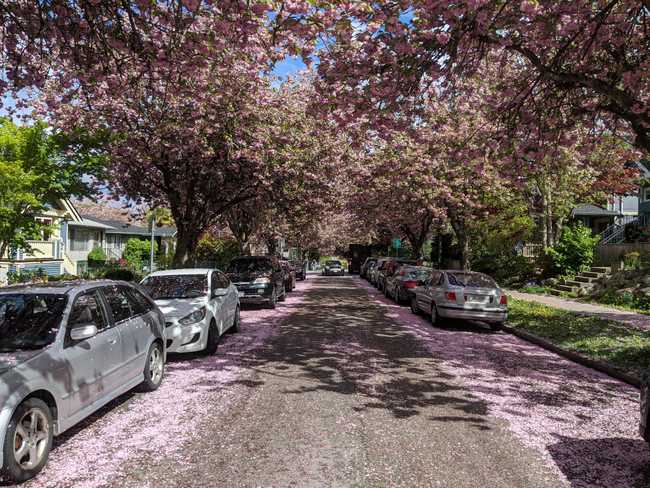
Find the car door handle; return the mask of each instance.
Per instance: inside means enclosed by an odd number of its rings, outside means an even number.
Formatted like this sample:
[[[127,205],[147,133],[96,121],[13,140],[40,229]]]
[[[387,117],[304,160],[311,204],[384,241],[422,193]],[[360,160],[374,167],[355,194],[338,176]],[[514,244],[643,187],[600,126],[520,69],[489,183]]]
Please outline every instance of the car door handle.
[[[118,339],[117,338],[113,338],[113,339],[108,340],[109,344],[113,345],[117,343]]]

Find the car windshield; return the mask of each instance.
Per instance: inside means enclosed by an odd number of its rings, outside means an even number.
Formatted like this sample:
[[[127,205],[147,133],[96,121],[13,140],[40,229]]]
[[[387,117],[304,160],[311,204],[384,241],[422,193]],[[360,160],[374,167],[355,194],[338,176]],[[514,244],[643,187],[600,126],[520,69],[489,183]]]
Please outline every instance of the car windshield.
[[[450,284],[455,286],[468,287],[496,288],[497,286],[494,280],[488,276],[478,273],[448,273],[448,279]]]
[[[190,274],[184,275],[172,275],[150,276],[145,279],[141,284],[144,288],[154,300],[167,299],[182,299],[197,298],[207,294],[208,288],[207,275],[203,274]]]
[[[256,259],[238,259],[231,261],[229,266],[227,272],[232,273],[262,272],[268,272],[272,271],[272,264],[270,260],[266,259]]]
[[[336,260],[330,260],[326,262],[327,267],[328,266],[341,266],[341,262]]]
[[[67,301],[66,295],[50,294],[1,294],[0,299],[0,352],[9,352],[28,349],[39,349],[45,347],[53,342],[60,327],[63,314]]]

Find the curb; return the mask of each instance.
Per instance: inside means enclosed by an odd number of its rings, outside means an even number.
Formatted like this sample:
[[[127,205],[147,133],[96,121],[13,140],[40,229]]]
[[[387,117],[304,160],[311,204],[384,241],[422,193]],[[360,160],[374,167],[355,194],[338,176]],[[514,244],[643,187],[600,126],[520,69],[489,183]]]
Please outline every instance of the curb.
[[[503,330],[520,338],[544,348],[574,362],[601,372],[613,378],[624,382],[635,387],[640,388],[641,384],[640,378],[634,375],[628,373],[616,367],[612,366],[600,361],[591,359],[579,353],[562,348],[552,343],[547,340],[529,332],[508,326],[504,325]]]

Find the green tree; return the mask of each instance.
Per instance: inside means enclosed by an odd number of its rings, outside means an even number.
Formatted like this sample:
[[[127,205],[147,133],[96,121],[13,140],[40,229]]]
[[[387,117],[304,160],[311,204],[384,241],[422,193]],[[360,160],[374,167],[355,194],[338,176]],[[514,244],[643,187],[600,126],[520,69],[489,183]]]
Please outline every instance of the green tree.
[[[38,122],[32,126],[18,126],[6,118],[0,118],[0,257],[13,248],[20,248],[29,251],[28,239],[40,232],[45,226],[34,219],[43,212],[48,204],[62,198],[91,196],[94,188],[88,177],[101,177],[104,164],[104,159],[99,151],[100,139],[86,137],[82,134],[50,134],[45,124]]]
[[[558,244],[553,247],[546,250],[547,254],[551,261],[553,273],[564,276],[574,276],[580,272],[586,270],[593,264],[594,254],[594,249],[600,238],[599,236],[594,236],[589,228],[580,223],[576,225],[564,228]]]
[[[133,238],[127,241],[122,257],[124,258],[130,267],[138,271],[143,269],[144,264],[148,262],[150,250],[150,240],[144,240]],[[154,243],[154,252],[157,252],[157,243]]]

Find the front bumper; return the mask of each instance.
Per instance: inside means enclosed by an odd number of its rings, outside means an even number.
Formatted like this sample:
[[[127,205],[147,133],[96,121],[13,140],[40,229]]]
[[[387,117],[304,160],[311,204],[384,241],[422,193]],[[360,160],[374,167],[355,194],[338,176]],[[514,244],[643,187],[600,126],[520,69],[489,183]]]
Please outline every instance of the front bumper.
[[[167,353],[185,353],[196,352],[204,350],[207,344],[207,340],[209,325],[207,318],[202,321],[195,324],[184,326],[175,321],[171,322],[166,322],[165,335]]]
[[[240,303],[245,304],[259,304],[268,302],[271,300],[273,292],[273,288],[272,284],[262,284],[258,285],[252,284],[236,284],[239,294]]]
[[[324,273],[325,276],[342,276],[345,274],[344,270],[325,270]]]
[[[507,319],[507,311],[495,310],[484,310],[438,305],[438,314],[440,317],[465,320],[473,320],[489,322],[505,322]]]

